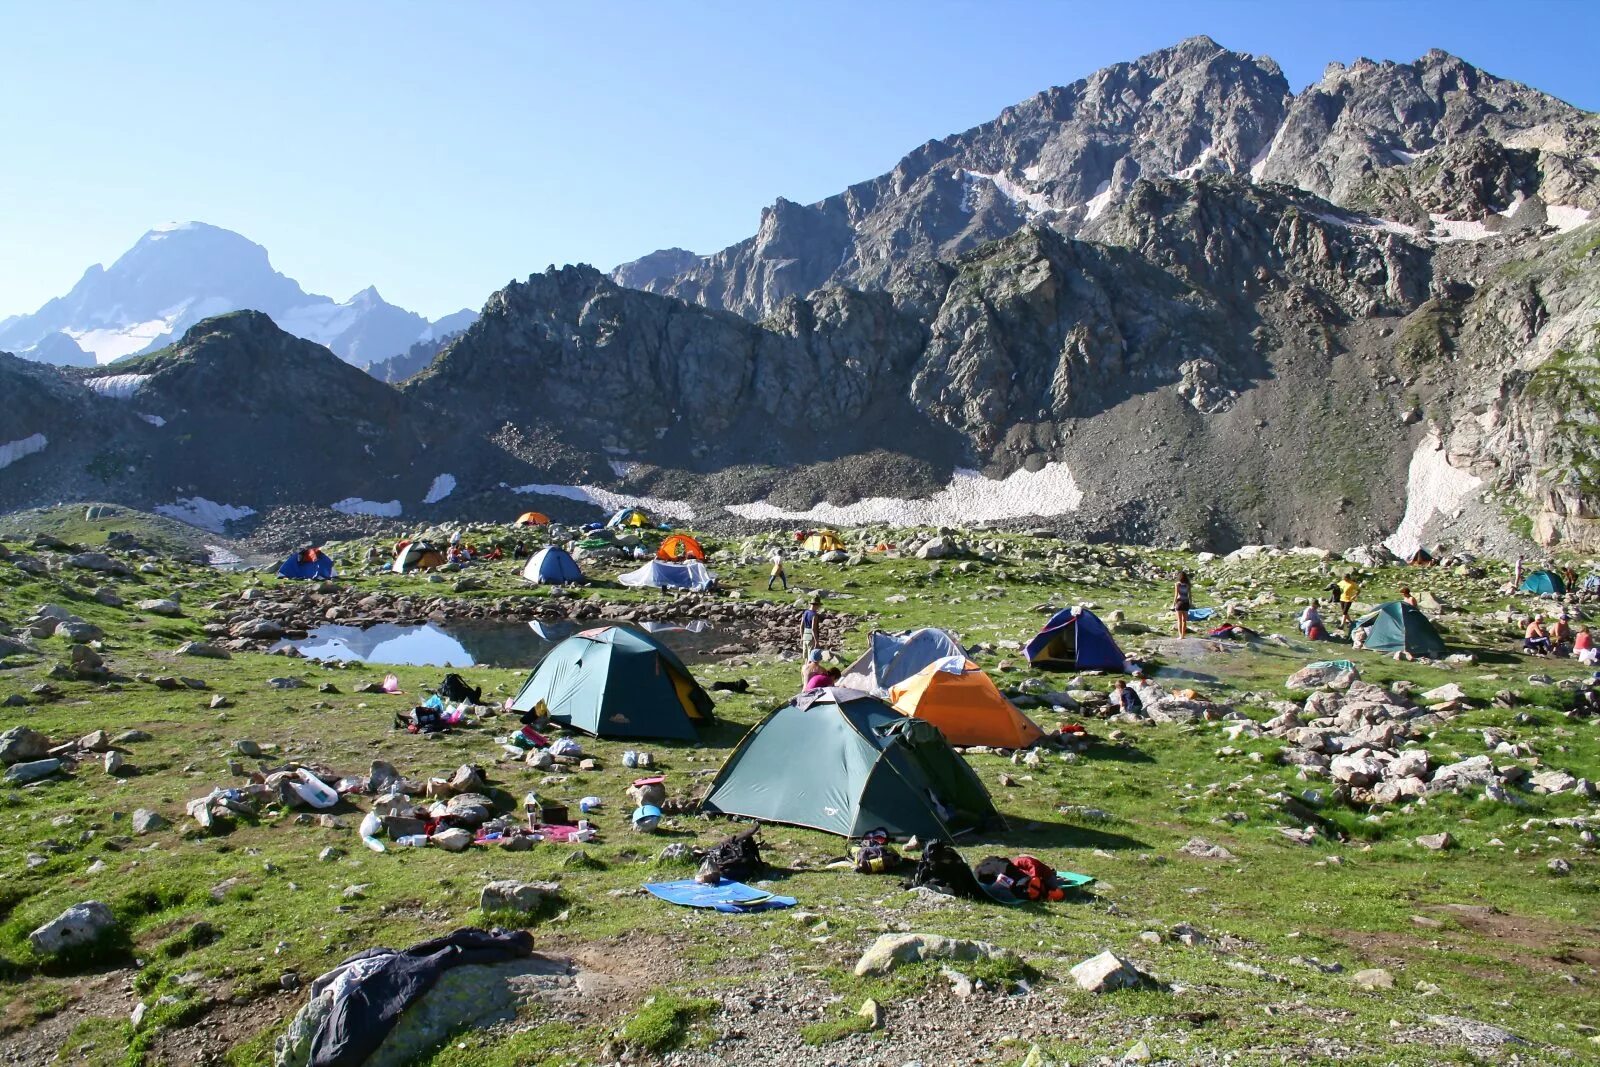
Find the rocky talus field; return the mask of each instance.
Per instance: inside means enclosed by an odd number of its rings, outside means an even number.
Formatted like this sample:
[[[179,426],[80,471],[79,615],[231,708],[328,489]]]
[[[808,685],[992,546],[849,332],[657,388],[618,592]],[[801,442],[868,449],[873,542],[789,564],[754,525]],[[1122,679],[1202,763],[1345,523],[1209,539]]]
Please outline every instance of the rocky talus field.
[[[130,511],[87,512],[79,506],[0,520],[0,818],[0,1063],[105,1065],[306,1063],[313,980],[356,951],[409,945],[465,927],[526,929],[535,957],[456,971],[405,1013],[372,1065],[869,1064],[1577,1064],[1600,1060],[1594,989],[1600,979],[1599,724],[1572,711],[1584,667],[1521,654],[1521,619],[1557,602],[1507,591],[1508,563],[1488,556],[1411,569],[1364,549],[1353,563],[1317,550],[1250,549],[1226,556],[1074,541],[1043,531],[870,527],[847,529],[842,560],[796,554],[791,534],[702,535],[718,590],[674,595],[616,584],[628,560],[585,557],[588,584],[558,592],[524,583],[511,560],[428,574],[396,574],[363,561],[402,532],[392,525],[328,547],[339,572],[330,581],[281,582],[269,566],[222,570],[193,559],[224,548],[259,564],[250,546]],[[841,664],[860,655],[872,630],[944,626],[1048,737],[1026,752],[972,747],[964,753],[1004,820],[956,842],[965,860],[1026,854],[1096,881],[1058,902],[999,905],[904,888],[905,871],[867,875],[837,866],[847,842],[813,830],[764,825],[761,888],[797,899],[795,907],[740,915],[673,907],[641,887],[694,873],[693,854],[740,827],[695,805],[742,734],[798,688],[797,615],[813,591],[824,603],[823,644]],[[457,668],[485,702],[445,734],[408,734],[394,722],[444,677],[444,668],[328,663],[272,650],[322,625],[552,623],[708,623],[690,670],[715,696],[717,721],[692,742],[624,742],[562,731],[582,752],[558,760],[505,747],[519,720],[499,708],[534,664],[499,652],[494,665]],[[528,791],[572,808],[595,796],[595,841],[508,847],[447,830],[425,847],[366,848],[359,830],[370,810],[410,797],[472,819],[519,818]],[[1353,569],[1369,605],[1410,586],[1447,643],[1446,659],[1412,661],[1302,638],[1294,623],[1305,601]],[[1019,651],[1051,611],[1085,603],[1148,674],[1137,716],[1107,706],[1111,674],[1035,672]],[[665,776],[666,814],[653,834],[629,826],[630,749]],[[1170,610],[1174,574],[1192,572],[1195,603],[1249,632],[1176,639]],[[314,808],[288,784],[303,769],[345,791],[334,808]],[[789,594],[765,591],[771,548],[788,551]],[[510,545],[523,532],[479,526],[463,540]],[[1563,603],[1583,623],[1594,604]]]

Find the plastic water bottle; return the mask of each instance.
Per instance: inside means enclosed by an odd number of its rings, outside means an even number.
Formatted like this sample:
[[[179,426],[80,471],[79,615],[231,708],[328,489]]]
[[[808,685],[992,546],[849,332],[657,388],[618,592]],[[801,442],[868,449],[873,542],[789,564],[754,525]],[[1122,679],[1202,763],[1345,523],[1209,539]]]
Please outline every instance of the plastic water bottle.
[[[424,834],[413,834],[400,837],[395,844],[406,847],[425,847],[428,843],[428,837]]]
[[[524,806],[527,823],[530,829],[535,829],[539,827],[541,821],[542,809],[540,801],[536,793],[531,791],[524,797]]]

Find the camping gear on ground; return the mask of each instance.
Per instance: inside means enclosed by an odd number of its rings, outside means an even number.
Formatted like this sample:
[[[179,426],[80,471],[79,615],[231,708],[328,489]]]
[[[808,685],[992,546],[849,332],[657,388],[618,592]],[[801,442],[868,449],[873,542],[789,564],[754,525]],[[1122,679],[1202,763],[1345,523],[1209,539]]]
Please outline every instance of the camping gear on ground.
[[[381,686],[382,691],[389,694],[397,694],[401,693],[399,680],[397,675],[391,673],[386,674]]]
[[[1538,595],[1560,595],[1566,592],[1565,582],[1559,574],[1549,570],[1543,569],[1533,571],[1525,576],[1519,588],[1520,592]]]
[[[1186,611],[1186,616],[1189,621],[1201,622],[1210,619],[1215,613],[1216,609],[1211,607],[1204,607],[1200,608],[1191,608]]]
[[[638,528],[649,527],[653,525],[653,521],[647,513],[638,507],[624,507],[615,512],[605,524],[606,528]]]
[[[586,796],[580,799],[579,806],[579,811],[586,814],[599,809],[603,806],[603,802],[601,798],[594,796]]]
[[[692,559],[685,562],[669,562],[653,559],[633,571],[618,576],[618,582],[629,588],[659,588],[703,591],[711,587],[716,576],[708,571],[702,562]]]
[[[795,906],[797,898],[775,895],[734,880],[723,879],[711,884],[705,884],[691,879],[643,884],[644,888],[652,895],[667,902],[683,906],[712,909],[729,913],[742,913]]]
[[[297,580],[328,579],[334,576],[333,560],[318,547],[309,547],[291,554],[277,570],[277,577]]]
[[[903,861],[903,857],[889,842],[889,838],[885,829],[880,827],[868,832],[851,850],[851,859],[854,869],[859,873],[881,873],[898,868]]]
[[[681,561],[692,559],[704,561],[706,557],[703,548],[695,538],[685,534],[673,534],[663,540],[656,553],[658,559],[666,561]]]
[[[542,513],[535,511],[530,511],[522,514],[513,522],[513,526],[538,526],[550,524],[550,519]]]
[[[963,656],[953,656],[930,664],[911,678],[894,686],[889,692],[890,702],[899,712],[936,725],[950,744],[958,746],[984,745],[1008,748],[1026,748],[1044,737],[1042,730],[1000,693],[988,675],[975,663]]]
[[[985,893],[973,873],[959,853],[944,840],[933,839],[926,842],[910,878],[905,884],[906,889],[922,887],[946,895],[975,900],[985,899]]]
[[[836,531],[830,530],[810,531],[803,539],[802,546],[809,553],[819,555],[830,552],[846,550],[845,544]]]
[[[1401,601],[1392,601],[1380,605],[1377,609],[1358,620],[1355,625],[1367,631],[1363,646],[1367,650],[1388,653],[1402,652],[1414,656],[1441,659],[1446,655],[1446,647],[1437,630],[1419,608]]]
[[[332,808],[338,803],[339,797],[338,792],[320,779],[309,770],[302,767],[296,771],[297,781],[291,781],[287,783],[289,789],[293,792],[305,803],[313,808],[324,809]]]
[[[537,584],[548,584],[561,585],[584,581],[582,570],[570,554],[558,546],[547,546],[535,553],[524,567],[521,577]]]
[[[448,560],[444,553],[426,542],[414,542],[405,545],[397,552],[391,568],[394,573],[409,573],[422,570],[429,570],[444,566]]]
[[[844,671],[838,684],[884,697],[895,686],[910,679],[931,664],[952,657],[970,658],[954,635],[943,629],[928,627],[899,633],[875,631],[870,635],[867,650]]]
[[[725,838],[709,849],[694,851],[695,857],[701,861],[701,867],[696,876],[697,880],[714,883],[720,878],[739,880],[757,877],[764,872],[766,865],[761,855],[758,837],[760,825],[753,825]]]
[[[481,694],[481,687],[470,686],[458,673],[448,673],[436,689],[437,695],[446,701],[456,703],[465,702],[476,705],[482,703]]]
[[[661,809],[654,805],[639,805],[632,814],[632,825],[634,830],[640,832],[655,832],[662,816]]]
[[[1063,877],[1053,868],[1038,858],[1024,854],[1011,859],[995,856],[986,857],[975,867],[975,875],[980,885],[990,896],[1003,901],[1042,901],[1057,902],[1065,899],[1067,888],[1079,888],[1093,883],[1094,879],[1087,876],[1071,874]]]
[[[714,722],[713,702],[675,654],[646,633],[629,627],[607,625],[579,632],[560,643],[545,656],[511,704],[513,710],[526,712],[543,702],[552,721],[601,737],[638,737],[695,740],[696,725]],[[552,754],[563,754],[557,749],[570,739],[562,738],[551,746]]]
[[[405,1011],[424,997],[447,969],[470,965],[492,965],[533,956],[533,936],[525,931],[463,929],[398,952],[388,948],[375,948],[352,955],[314,981],[311,988],[312,1001],[329,994],[333,1001],[330,1010],[315,1015],[316,1028],[309,1040],[308,1067],[359,1067],[377,1051]]]
[[[720,770],[702,807],[705,811],[807,827],[853,838],[880,826],[892,837],[943,838],[981,826],[998,816],[979,778],[929,722],[904,717],[887,703],[865,692],[830,686],[797,695],[748,732]]]
[[[1126,659],[1105,624],[1087,607],[1079,605],[1057,612],[1025,647],[1025,655],[1031,665],[1041,670],[1062,671],[1085,669],[1097,669],[1122,672],[1126,670]]]
[[[387,850],[377,835],[383,831],[383,820],[374,812],[369,811],[363,818],[357,831],[364,845],[374,852],[382,853]]]
[[[440,708],[426,705],[418,705],[405,714],[396,716],[395,721],[397,727],[414,734],[424,734],[441,732],[444,728],[443,713]]]

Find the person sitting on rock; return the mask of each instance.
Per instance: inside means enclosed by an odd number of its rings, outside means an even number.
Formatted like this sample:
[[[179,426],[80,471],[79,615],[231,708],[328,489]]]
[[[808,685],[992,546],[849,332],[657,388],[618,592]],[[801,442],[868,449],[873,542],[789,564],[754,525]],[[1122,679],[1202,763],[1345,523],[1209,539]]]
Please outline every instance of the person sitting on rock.
[[[1113,707],[1119,712],[1131,715],[1141,715],[1143,711],[1143,702],[1137,692],[1122,679],[1118,678],[1115,682],[1110,696]]]
[[[1571,653],[1574,635],[1567,616],[1564,611],[1551,626],[1549,633],[1553,654],[1557,656],[1566,656]]]
[[[1529,621],[1525,629],[1523,649],[1524,653],[1542,656],[1550,656],[1552,644],[1542,625],[1542,615],[1535,614]]]
[[[1573,646],[1573,654],[1582,665],[1589,666],[1595,666],[1600,657],[1600,650],[1596,646],[1589,628],[1585,626],[1579,630],[1574,639]]]
[[[1314,598],[1301,614],[1298,624],[1302,634],[1310,640],[1325,640],[1327,636],[1323,618],[1320,613],[1318,600]]]
[[[1399,589],[1399,600],[1403,603],[1415,607],[1419,606],[1417,598],[1408,587],[1404,586]]]

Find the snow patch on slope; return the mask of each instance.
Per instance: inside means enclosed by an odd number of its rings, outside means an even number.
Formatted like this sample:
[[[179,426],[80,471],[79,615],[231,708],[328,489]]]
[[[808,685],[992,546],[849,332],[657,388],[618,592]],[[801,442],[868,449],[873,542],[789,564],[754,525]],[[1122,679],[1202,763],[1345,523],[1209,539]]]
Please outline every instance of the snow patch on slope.
[[[433,504],[442,501],[453,492],[457,484],[456,478],[452,474],[444,473],[435,478],[422,502],[426,504]]]
[[[1429,216],[1436,230],[1442,232],[1442,236],[1435,236],[1439,241],[1478,240],[1491,236],[1491,232],[1483,222],[1466,220],[1451,220],[1438,213],[1433,213]]]
[[[347,515],[367,515],[379,517],[396,518],[402,514],[402,503],[397,499],[386,502],[375,502],[356,497],[349,497],[329,505],[334,510]]]
[[[1341,216],[1325,213],[1315,213],[1315,217],[1322,221],[1348,229],[1372,231],[1383,231],[1410,237],[1418,236],[1416,229],[1400,222],[1382,218]]]
[[[681,520],[694,519],[696,509],[687,502],[627,494],[592,486],[535,483],[511,488],[514,493],[544,495],[594,504],[607,511],[615,511],[627,506],[637,506],[653,514]]]
[[[1037,214],[1052,210],[1045,194],[1031,191],[1011,180],[1004,172],[987,173],[970,171],[965,172],[969,178],[989,180],[1002,195],[1029,214]]]
[[[1094,219],[1104,212],[1111,202],[1113,195],[1109,181],[1102,181],[1098,187],[1095,194],[1086,203],[1086,221]]]
[[[870,497],[845,506],[822,503],[805,510],[789,510],[764,501],[727,507],[728,511],[751,520],[800,520],[843,525],[890,522],[899,525],[924,525],[955,524],[1066,514],[1077,510],[1084,496],[1064,463],[1050,463],[1035,473],[1021,468],[1004,479],[991,479],[974,470],[956,470],[948,486],[926,498]]]
[[[166,420],[161,416],[153,414],[143,413],[139,413],[139,418],[158,428],[162,427],[166,424]]]
[[[1427,523],[1436,515],[1450,515],[1463,506],[1482,484],[1482,480],[1468,472],[1451,467],[1438,436],[1430,436],[1420,443],[1409,467],[1407,487],[1407,507],[1399,527],[1383,544],[1401,558],[1408,558],[1421,544],[1421,537]]]
[[[0,468],[4,468],[25,457],[43,451],[48,443],[45,434],[36,433],[24,438],[0,445]]]
[[[255,514],[255,510],[246,506],[221,504],[199,496],[180,498],[173,504],[157,505],[153,510],[157,513],[173,518],[199,528],[223,534],[227,522],[245,518]]]
[[[1558,234],[1563,234],[1585,224],[1590,220],[1591,214],[1588,210],[1572,206],[1555,204],[1546,206],[1546,222],[1556,227]]]
[[[84,351],[92,354],[98,363],[107,364],[123,357],[143,351],[154,341],[170,334],[173,320],[168,318],[158,318],[143,322],[86,330],[67,329],[62,331]]]
[[[90,378],[85,383],[89,389],[102,396],[113,399],[126,400],[131,399],[149,379],[151,375],[130,373]]]

